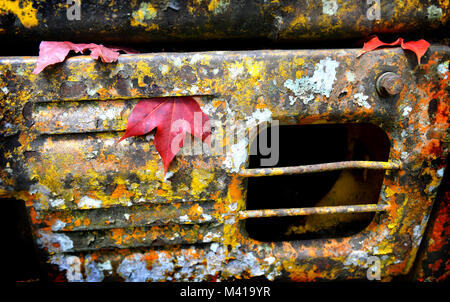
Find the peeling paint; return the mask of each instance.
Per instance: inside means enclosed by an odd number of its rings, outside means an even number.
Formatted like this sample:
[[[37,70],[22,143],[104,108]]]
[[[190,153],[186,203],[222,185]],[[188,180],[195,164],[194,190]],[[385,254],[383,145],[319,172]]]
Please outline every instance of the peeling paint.
[[[117,270],[118,274],[123,278],[124,278],[126,282],[145,282],[151,278],[151,273],[147,268],[144,259],[143,254],[136,253],[127,257],[122,261]]]
[[[78,208],[83,209],[89,209],[96,208],[100,208],[102,204],[102,201],[91,198],[88,196],[83,196],[79,201],[78,205],[77,203]]]
[[[332,16],[336,14],[338,9],[338,4],[336,0],[322,0],[323,14],[329,15]]]
[[[41,230],[39,232],[39,237],[37,241],[40,246],[47,249],[49,252],[53,253],[60,252],[64,252],[73,249],[73,243],[71,239],[67,235],[63,234],[49,232]]]
[[[352,251],[350,254],[346,259],[344,263],[344,265],[349,266],[358,266],[367,267],[367,263],[368,253],[363,251],[357,250],[356,251]]]
[[[325,97],[329,97],[334,83],[336,78],[336,70],[340,63],[336,61],[329,58],[325,58],[327,59],[322,60],[316,65],[312,77],[305,77],[298,79],[298,78],[293,81],[289,79],[285,81],[284,86],[293,92],[296,97],[301,99],[304,104],[308,104],[315,97],[311,93],[321,94],[325,96]],[[291,99],[291,105],[294,103]]]
[[[358,93],[354,95],[354,99],[355,101],[358,105],[368,109],[372,108],[371,107],[371,106],[367,101],[368,98],[370,98],[362,93]]]
[[[428,19],[433,20],[439,20],[442,16],[442,9],[434,5],[432,5],[427,8],[428,18]]]
[[[447,61],[438,65],[437,70],[443,77],[445,79],[449,78],[448,77],[449,67],[449,61]]]
[[[0,58],[0,87],[7,87],[9,94],[1,99],[0,114],[6,122],[0,124],[0,132],[7,134],[0,144],[6,160],[0,163],[0,194],[25,200],[41,252],[60,265],[61,273],[76,281],[114,280],[143,281],[216,281],[264,276],[268,279],[286,278],[297,281],[362,279],[364,258],[373,254],[381,255],[384,279],[409,272],[417,251],[418,235],[424,231],[416,226],[427,224],[416,220],[427,216],[444,173],[445,161],[442,145],[448,125],[447,84],[445,79],[447,47],[431,45],[426,63],[411,83],[411,66],[401,49],[382,49],[356,60],[357,49],[208,52],[200,54],[166,53],[123,56],[115,66],[93,62],[87,57],[72,58],[49,76],[31,74],[36,58]],[[385,131],[391,143],[389,162],[380,165],[387,170],[381,192],[381,207],[375,207],[384,213],[357,235],[322,240],[269,242],[257,242],[241,228],[245,216],[247,183],[240,171],[248,158],[248,142],[243,139],[229,140],[222,136],[221,145],[232,150],[226,154],[178,154],[165,178],[161,170],[161,160],[152,141],[152,134],[115,145],[124,130],[130,110],[140,98],[189,94],[198,91],[198,102],[208,115],[223,123],[213,130],[221,135],[227,127],[241,135],[251,125],[276,119],[287,125],[326,123],[371,123]],[[373,92],[376,76],[387,64],[396,70],[408,86],[414,84],[414,89],[404,90],[397,101],[381,101]],[[85,84],[86,91],[61,91],[61,79]],[[31,100],[35,103],[30,107],[32,127],[24,119],[23,106]],[[191,69],[196,81],[187,81],[184,74],[178,72],[181,68]],[[75,258],[55,260],[55,254],[64,251]],[[86,90],[94,87],[96,92],[90,96]],[[271,210],[264,213],[296,213]],[[11,137],[11,129],[16,129],[17,136]],[[296,26],[302,26],[300,17]]]
[[[73,256],[69,256],[58,254],[50,257],[50,263],[57,265],[61,271],[66,270],[66,277],[69,282],[84,282],[83,276],[81,272],[81,262],[79,257]]]
[[[60,230],[64,228],[66,225],[66,223],[58,219],[57,219],[53,225],[52,224],[51,230],[55,232]]]

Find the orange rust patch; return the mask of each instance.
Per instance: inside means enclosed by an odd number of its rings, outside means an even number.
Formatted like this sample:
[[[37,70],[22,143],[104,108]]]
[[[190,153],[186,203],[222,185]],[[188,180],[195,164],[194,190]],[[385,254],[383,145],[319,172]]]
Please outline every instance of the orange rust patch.
[[[119,184],[115,189],[111,195],[111,198],[117,199],[123,196],[127,197],[125,198],[129,198],[134,195],[132,194],[134,193],[129,192],[124,184]]]
[[[242,195],[242,188],[241,190],[242,184],[242,180],[240,180],[237,176],[233,176],[231,183],[229,187],[229,192],[231,200],[235,201],[238,200],[242,200],[243,196]]]

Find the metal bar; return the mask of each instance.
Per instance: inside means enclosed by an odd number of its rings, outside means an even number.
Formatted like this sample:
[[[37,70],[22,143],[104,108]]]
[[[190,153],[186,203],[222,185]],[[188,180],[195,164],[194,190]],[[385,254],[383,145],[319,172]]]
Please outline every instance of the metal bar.
[[[79,6],[69,3],[74,1],[52,1],[28,0],[26,1],[1,1],[0,10],[0,36],[6,41],[16,41],[65,40],[69,34],[72,41],[84,42],[88,41],[111,42],[162,43],[182,41],[196,41],[196,46],[202,41],[228,39],[265,39],[291,41],[304,41],[346,39],[350,38],[357,39],[373,34],[391,32],[392,24],[395,24],[396,32],[413,33],[417,31],[433,33],[448,26],[450,16],[447,2],[438,0],[390,1],[386,4],[371,6],[375,1],[348,0],[344,1],[305,1],[283,0],[272,1],[258,0],[219,0],[173,1],[166,0],[150,1],[139,0],[131,1],[77,1]]]
[[[388,162],[366,161],[344,161],[342,162],[326,163],[322,164],[308,165],[288,167],[266,168],[244,169],[239,172],[239,175],[245,177],[254,177],[269,176],[286,175],[299,174],[314,173],[344,169],[371,169],[380,170],[401,169],[401,163],[397,162]]]
[[[386,211],[390,206],[386,204],[366,204],[364,205],[338,206],[320,207],[299,208],[277,209],[250,210],[244,211],[240,211],[238,215],[238,219],[257,218],[272,217],[295,216],[301,216],[319,214],[351,213],[364,212],[375,212]]]

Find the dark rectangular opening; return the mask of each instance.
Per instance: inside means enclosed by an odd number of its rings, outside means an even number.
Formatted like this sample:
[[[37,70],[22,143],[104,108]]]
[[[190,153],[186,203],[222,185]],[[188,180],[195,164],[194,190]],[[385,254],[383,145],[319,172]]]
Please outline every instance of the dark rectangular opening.
[[[333,206],[368,204],[378,204],[379,195],[385,174],[385,170],[351,169],[333,171],[307,174],[257,177],[250,177],[248,181],[247,202],[247,210]],[[279,160],[275,167],[283,167],[355,160],[388,161],[390,146],[389,140],[385,132],[379,127],[366,123],[349,124],[279,125]],[[276,241],[342,237],[355,234],[366,228],[376,213],[344,213],[342,214],[331,214],[300,216],[260,218],[249,218],[244,222],[245,230],[251,238],[262,241]],[[259,154],[250,156],[248,168],[261,168],[261,160],[264,156]],[[270,142],[270,127],[259,132],[258,137],[266,130]],[[257,137],[251,144],[257,143]]]

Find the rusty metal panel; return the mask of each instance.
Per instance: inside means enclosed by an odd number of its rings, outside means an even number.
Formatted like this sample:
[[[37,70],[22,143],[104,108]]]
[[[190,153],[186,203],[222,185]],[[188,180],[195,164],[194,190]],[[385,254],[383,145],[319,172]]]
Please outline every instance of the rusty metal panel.
[[[428,32],[434,34],[438,30],[445,30],[449,23],[450,10],[448,2],[439,0],[398,0],[394,1],[326,0],[319,1],[275,0],[270,1],[260,0],[243,1],[239,0],[190,0],[186,1],[172,0],[144,1],[73,1],[71,5],[64,1],[35,1],[31,0],[17,1],[5,0],[0,5],[0,36],[10,41],[25,40],[66,40],[69,35],[72,42],[100,41],[122,43],[125,36],[128,43],[139,42],[168,42],[192,40],[231,39],[268,39],[274,41],[297,41],[332,40],[346,38],[360,39],[372,34]],[[80,4],[78,13],[74,13],[76,3]]]
[[[44,257],[55,272],[70,281],[126,280],[130,281],[225,280],[265,276],[268,280],[287,279],[296,281],[366,279],[369,257],[375,256],[381,261],[381,280],[408,273],[414,261],[442,175],[448,150],[445,143],[448,127],[448,66],[450,49],[445,46],[432,46],[418,66],[415,57],[399,49],[384,49],[371,52],[357,58],[358,49],[317,50],[280,50],[122,55],[116,64],[104,64],[83,56],[69,58],[66,62],[48,68],[38,75],[31,74],[36,62],[36,57],[4,57],[0,59],[1,122],[0,127],[0,197],[24,199],[34,228],[33,233]],[[355,235],[342,238],[272,242],[261,242],[248,237],[242,222],[247,218],[246,203],[247,177],[248,141],[222,141],[230,152],[197,154],[184,147],[165,176],[151,135],[115,144],[125,129],[128,115],[139,98],[196,95],[202,108],[212,119],[222,122],[212,132],[220,137],[227,126],[243,132],[246,125],[275,120],[286,125],[322,123],[372,123],[385,131],[391,143],[389,161],[376,168],[387,169],[377,205],[330,210],[377,211],[376,216],[367,228]],[[406,85],[398,94],[380,97],[376,87],[377,78],[385,72],[395,72]],[[301,209],[290,214],[301,215],[306,211]]]

